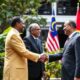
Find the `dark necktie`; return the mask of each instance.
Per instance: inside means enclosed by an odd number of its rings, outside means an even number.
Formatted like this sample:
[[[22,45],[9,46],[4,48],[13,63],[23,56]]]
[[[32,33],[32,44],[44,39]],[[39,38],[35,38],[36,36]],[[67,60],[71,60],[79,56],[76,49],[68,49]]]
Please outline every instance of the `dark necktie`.
[[[38,49],[40,50],[40,47],[38,39],[35,39],[35,42]]]
[[[38,47],[38,39],[35,39],[35,42]]]

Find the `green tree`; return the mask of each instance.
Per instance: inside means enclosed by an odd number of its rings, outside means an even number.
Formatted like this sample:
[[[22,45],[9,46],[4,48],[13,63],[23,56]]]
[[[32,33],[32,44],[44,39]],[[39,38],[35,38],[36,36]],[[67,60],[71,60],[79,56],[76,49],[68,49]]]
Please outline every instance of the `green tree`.
[[[8,23],[9,19],[14,16],[21,16],[29,12],[31,12],[31,15],[36,15],[37,13],[38,6],[39,8],[41,5],[39,0],[0,0],[0,33],[2,33],[4,29],[5,29],[9,26]]]
[[[38,9],[41,5],[41,1],[39,0],[0,0],[0,32],[1,34],[4,30],[5,29],[9,26],[8,23],[10,18],[14,16],[21,16],[26,14],[27,13],[31,13],[31,15],[38,15],[37,11]],[[46,2],[53,2],[56,0],[43,0]]]

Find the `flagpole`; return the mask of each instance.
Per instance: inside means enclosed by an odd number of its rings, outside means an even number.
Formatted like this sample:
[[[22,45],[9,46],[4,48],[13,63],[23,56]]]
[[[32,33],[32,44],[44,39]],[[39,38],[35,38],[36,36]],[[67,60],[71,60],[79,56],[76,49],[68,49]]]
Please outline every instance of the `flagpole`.
[[[80,4],[78,1],[77,6],[77,10],[79,10]]]
[[[52,7],[53,5],[52,9],[52,13],[51,17],[56,16],[56,3],[52,3]]]
[[[80,6],[80,2],[79,4],[80,0],[78,0],[78,4],[77,2],[78,6],[79,9]]]

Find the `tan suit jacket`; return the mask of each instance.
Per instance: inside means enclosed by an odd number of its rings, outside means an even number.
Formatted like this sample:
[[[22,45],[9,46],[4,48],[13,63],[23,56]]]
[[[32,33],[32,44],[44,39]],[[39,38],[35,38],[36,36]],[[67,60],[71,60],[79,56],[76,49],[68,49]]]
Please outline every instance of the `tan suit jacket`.
[[[8,34],[6,38],[5,45],[5,52],[4,65],[3,80],[28,80],[28,68],[27,59],[29,59],[35,62],[37,62],[39,57],[39,54],[35,54],[27,50],[22,39],[21,38],[19,32],[15,29],[13,28]]]

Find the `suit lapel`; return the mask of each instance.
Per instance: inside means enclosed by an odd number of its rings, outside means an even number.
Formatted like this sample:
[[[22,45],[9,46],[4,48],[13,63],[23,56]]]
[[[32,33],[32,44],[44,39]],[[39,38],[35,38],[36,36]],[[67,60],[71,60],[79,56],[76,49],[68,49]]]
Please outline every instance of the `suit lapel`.
[[[30,35],[29,39],[31,43],[38,52],[39,50],[36,44],[35,45],[35,41],[34,38]]]
[[[64,50],[66,50],[68,46],[73,40],[73,38],[74,38],[77,33],[78,35],[77,31],[76,33],[74,33],[72,37],[67,41],[67,39],[64,45]]]
[[[40,40],[38,38],[38,47],[39,51],[42,51],[41,46],[42,48]]]

